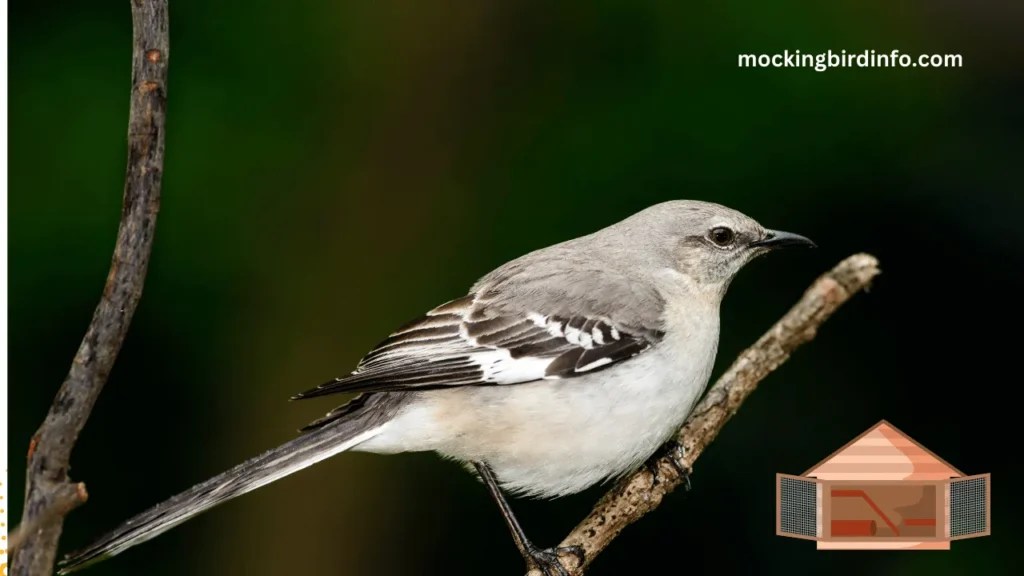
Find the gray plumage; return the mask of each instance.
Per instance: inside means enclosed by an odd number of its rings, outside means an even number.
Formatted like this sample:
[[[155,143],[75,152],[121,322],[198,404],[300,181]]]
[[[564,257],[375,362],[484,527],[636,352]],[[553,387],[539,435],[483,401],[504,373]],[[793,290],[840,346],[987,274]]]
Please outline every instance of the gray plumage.
[[[653,206],[601,231],[526,254],[482,277],[465,296],[440,306],[397,330],[366,355],[353,372],[296,396],[309,398],[339,393],[359,393],[356,399],[306,427],[307,434],[196,487],[131,520],[65,562],[64,572],[139,543],[221,502],[345,450],[387,453],[430,450],[466,463],[483,462],[492,468],[503,489],[525,495],[553,497],[576,492],[629,471],[644,461],[678,429],[705,388],[713,366],[719,334],[719,305],[733,277],[749,260],[775,247],[811,243],[802,237],[767,230],[745,215],[713,203],[674,201]]]

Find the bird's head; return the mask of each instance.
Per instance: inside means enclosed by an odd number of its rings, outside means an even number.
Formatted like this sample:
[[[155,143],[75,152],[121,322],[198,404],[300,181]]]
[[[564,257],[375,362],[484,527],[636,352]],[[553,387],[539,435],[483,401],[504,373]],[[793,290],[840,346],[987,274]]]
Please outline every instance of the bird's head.
[[[652,239],[655,245],[646,247],[660,254],[660,265],[667,265],[672,273],[677,273],[701,292],[723,296],[730,282],[745,265],[756,257],[779,248],[816,246],[810,239],[796,234],[767,229],[751,218],[735,210],[713,203],[683,200],[667,202],[650,207],[624,222],[623,232]]]

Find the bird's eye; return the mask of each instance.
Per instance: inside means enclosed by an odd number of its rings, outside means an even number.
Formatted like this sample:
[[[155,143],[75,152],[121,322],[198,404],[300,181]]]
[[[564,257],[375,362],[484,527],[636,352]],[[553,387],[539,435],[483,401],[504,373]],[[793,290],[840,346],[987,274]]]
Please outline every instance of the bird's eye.
[[[735,234],[732,229],[725,227],[715,227],[709,233],[709,239],[714,243],[720,246],[727,246],[731,244],[735,238]]]

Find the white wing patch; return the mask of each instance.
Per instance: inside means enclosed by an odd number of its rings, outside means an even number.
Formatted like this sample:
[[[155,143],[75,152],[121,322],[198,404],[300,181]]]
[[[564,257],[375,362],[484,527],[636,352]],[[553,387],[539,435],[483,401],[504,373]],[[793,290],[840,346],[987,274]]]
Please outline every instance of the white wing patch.
[[[534,323],[537,327],[545,329],[553,337],[560,338],[565,337],[562,323],[549,321],[547,316],[533,312],[527,314],[527,318]]]
[[[609,327],[608,334],[611,340],[620,340],[620,334],[606,317],[599,319],[594,327],[584,331],[577,327],[572,326],[570,322],[549,317],[532,311],[526,316],[537,326],[545,329],[554,337],[564,339],[571,344],[587,349],[606,344],[606,338],[601,326]],[[595,323],[592,321],[585,321],[581,324]]]
[[[545,371],[552,361],[552,358],[542,358],[532,357],[512,358],[509,350],[498,350],[491,352],[486,352],[475,356],[480,358],[485,380],[497,384],[512,384],[532,381],[545,378]],[[493,361],[482,357],[493,355]]]

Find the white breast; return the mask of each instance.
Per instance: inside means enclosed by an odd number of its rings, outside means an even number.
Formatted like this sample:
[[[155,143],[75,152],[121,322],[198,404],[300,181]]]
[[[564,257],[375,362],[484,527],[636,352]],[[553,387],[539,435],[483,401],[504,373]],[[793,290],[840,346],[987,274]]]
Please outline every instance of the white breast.
[[[596,483],[626,473],[644,461],[679,428],[706,385],[713,366],[718,336],[718,308],[666,311],[666,336],[655,348],[631,360],[596,373],[573,378],[504,386],[470,387],[424,392],[392,421],[386,432],[355,449],[383,453],[432,450],[461,461],[483,460],[490,464],[505,489],[525,495],[551,497],[578,492]]]

